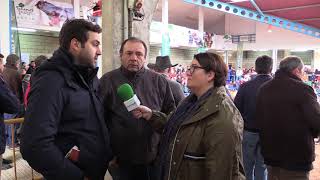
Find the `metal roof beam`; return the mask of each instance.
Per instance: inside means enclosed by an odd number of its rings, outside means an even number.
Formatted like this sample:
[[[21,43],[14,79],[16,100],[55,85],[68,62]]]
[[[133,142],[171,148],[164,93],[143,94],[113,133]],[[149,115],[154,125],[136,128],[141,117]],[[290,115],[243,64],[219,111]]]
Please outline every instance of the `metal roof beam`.
[[[320,29],[309,26],[282,18],[266,14],[262,15],[259,12],[251,10],[231,4],[218,1],[219,0],[184,0],[184,2],[197,5],[216,10],[235,15],[245,18],[272,25],[281,28],[304,34],[308,35],[313,37],[320,38]]]
[[[255,8],[259,13],[260,15],[264,16],[263,12],[261,10],[254,0],[250,0],[250,2]]]
[[[313,18],[309,18],[301,19],[293,20],[291,21],[298,22],[307,21],[311,21],[320,20],[320,17],[317,17]]]
[[[300,6],[290,7],[285,8],[273,9],[267,10],[261,11],[265,13],[274,12],[284,11],[293,10],[302,9],[309,8],[320,7],[320,4],[315,4],[311,5]]]

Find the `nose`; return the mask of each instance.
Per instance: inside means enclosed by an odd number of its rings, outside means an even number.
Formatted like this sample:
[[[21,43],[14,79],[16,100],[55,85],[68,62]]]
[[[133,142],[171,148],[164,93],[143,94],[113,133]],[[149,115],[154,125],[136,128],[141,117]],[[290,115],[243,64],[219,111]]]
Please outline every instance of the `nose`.
[[[134,53],[132,53],[130,57],[130,61],[137,61],[138,60],[138,56]]]
[[[189,78],[190,76],[191,78],[192,74],[190,70],[189,68],[186,72],[186,74]]]
[[[97,55],[101,55],[102,54],[101,49],[99,46],[98,49],[96,53]]]

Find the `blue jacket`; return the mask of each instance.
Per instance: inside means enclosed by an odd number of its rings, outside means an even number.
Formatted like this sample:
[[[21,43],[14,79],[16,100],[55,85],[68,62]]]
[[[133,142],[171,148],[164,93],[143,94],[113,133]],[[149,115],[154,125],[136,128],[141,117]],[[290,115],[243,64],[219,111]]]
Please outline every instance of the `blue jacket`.
[[[4,153],[6,144],[4,119],[3,114],[6,113],[14,114],[18,112],[19,110],[20,105],[19,101],[15,95],[11,92],[9,88],[5,83],[3,79],[0,74],[0,155]]]
[[[96,90],[98,87],[98,79],[96,75],[97,69],[82,67],[74,65],[72,56],[65,49],[59,49],[54,53],[52,58],[37,68],[31,79],[31,90],[29,96],[24,125],[22,130],[21,145],[21,152],[23,157],[29,164],[34,169],[44,175],[45,179],[50,180],[54,179],[61,180],[74,180],[83,179],[84,176],[94,180],[103,179],[107,169],[108,163],[112,156],[109,143],[109,133],[103,118],[103,111],[102,104]],[[73,162],[64,157],[73,146],[77,146],[80,150],[78,162]]]
[[[257,120],[255,120],[256,102],[256,98],[259,88],[266,82],[272,79],[273,78],[269,75],[264,74],[260,74],[251,80],[241,85],[238,91],[234,100],[234,102],[236,106],[239,110],[243,118],[244,122],[244,129],[248,131],[254,132],[258,132],[257,124]]]

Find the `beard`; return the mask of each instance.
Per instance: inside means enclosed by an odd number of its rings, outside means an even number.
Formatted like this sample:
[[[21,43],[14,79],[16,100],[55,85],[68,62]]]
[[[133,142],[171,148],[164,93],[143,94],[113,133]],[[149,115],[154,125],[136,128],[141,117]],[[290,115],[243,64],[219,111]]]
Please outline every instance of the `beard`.
[[[86,54],[80,54],[78,58],[75,59],[75,64],[83,66],[92,67],[90,68],[95,68],[96,64],[93,62],[95,62],[94,59],[95,59],[94,57],[90,57]]]

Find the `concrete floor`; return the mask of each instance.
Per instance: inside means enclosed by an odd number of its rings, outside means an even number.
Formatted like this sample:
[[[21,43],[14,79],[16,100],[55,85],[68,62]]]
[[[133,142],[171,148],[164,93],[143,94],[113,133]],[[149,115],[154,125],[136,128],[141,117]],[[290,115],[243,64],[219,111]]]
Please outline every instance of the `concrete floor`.
[[[16,153],[17,161],[17,172],[18,180],[29,180],[33,179],[31,177],[32,171],[30,167],[26,161],[21,158],[21,154],[17,149]],[[320,144],[316,145],[316,160],[314,163],[314,169],[311,171],[310,176],[310,180],[320,180]],[[14,180],[14,168],[13,168],[6,170],[2,171],[1,180]],[[7,149],[5,154],[4,155],[5,158],[12,159],[12,150]],[[105,180],[113,180],[107,171],[106,177],[105,175]],[[34,173],[34,177],[37,177],[34,179],[41,179],[41,175],[35,172]]]
[[[16,150],[16,156],[17,162],[16,160],[17,168],[17,179],[20,180],[32,180],[32,170],[31,168],[26,161],[22,159],[21,155],[18,148],[18,150]],[[1,171],[1,180],[14,180],[14,168],[12,168],[10,169]],[[7,159],[13,159],[13,155],[12,150],[8,149],[6,149],[6,153],[2,156]],[[41,174],[38,173],[34,171],[33,170],[34,178],[35,179],[39,180],[43,178],[42,177]],[[113,180],[107,171],[105,178],[105,180]]]

